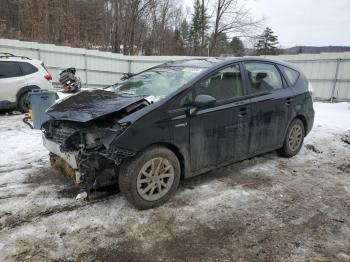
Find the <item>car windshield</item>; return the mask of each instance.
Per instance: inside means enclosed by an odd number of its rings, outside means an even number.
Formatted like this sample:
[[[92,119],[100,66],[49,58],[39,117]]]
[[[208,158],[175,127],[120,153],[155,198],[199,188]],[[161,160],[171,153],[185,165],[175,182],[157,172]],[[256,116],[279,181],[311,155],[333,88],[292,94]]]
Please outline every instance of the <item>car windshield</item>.
[[[109,88],[112,91],[117,93],[137,95],[144,96],[152,102],[158,101],[166,97],[174,91],[178,89],[199,74],[203,70],[202,68],[186,67],[157,67],[133,76],[114,85]]]

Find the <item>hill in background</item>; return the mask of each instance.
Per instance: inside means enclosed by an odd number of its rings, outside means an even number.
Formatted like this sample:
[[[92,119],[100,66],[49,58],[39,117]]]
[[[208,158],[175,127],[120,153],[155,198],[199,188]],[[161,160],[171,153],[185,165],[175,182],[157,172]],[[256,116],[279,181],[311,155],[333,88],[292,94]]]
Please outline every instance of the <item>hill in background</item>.
[[[313,46],[297,46],[289,48],[281,49],[280,50],[281,54],[288,54],[292,55],[299,54],[316,54],[328,52],[334,52],[332,53],[343,52],[350,52],[350,46],[323,46],[319,47]],[[255,54],[255,50],[250,48],[246,48],[245,51],[246,55],[253,55]]]
[[[286,54],[298,54],[302,53],[311,54],[316,54],[324,52],[350,52],[350,47],[348,46],[324,46],[320,47],[308,46],[296,46],[294,47],[283,49],[283,53]]]

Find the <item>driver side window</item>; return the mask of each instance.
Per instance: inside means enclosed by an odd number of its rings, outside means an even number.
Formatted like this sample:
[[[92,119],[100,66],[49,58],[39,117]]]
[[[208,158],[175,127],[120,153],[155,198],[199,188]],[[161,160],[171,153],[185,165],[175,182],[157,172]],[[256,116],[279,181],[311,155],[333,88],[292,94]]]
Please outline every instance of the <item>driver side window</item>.
[[[203,80],[196,84],[192,90],[180,99],[180,107],[186,107],[192,104],[196,96],[201,95],[208,95],[213,97],[219,102],[229,99],[236,98],[244,95],[243,88],[242,79],[240,70],[239,65],[232,65],[216,72],[209,77]]]
[[[197,84],[194,89],[195,96],[200,95],[208,95],[214,97],[218,102],[229,99],[239,97],[243,95],[243,88],[241,74],[239,67],[239,65],[235,65],[222,69],[215,73],[213,75]]]

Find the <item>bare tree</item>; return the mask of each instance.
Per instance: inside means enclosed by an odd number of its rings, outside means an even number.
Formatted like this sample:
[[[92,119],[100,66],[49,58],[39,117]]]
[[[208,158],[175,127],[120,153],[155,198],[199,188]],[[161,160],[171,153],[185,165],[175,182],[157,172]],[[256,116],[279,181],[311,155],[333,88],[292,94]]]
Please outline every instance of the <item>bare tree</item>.
[[[133,55],[140,53],[150,55],[204,55],[207,42],[210,38],[211,55],[218,55],[226,50],[227,38],[233,36],[244,36],[251,35],[258,22],[251,19],[249,12],[242,3],[243,0],[197,0],[193,13],[182,6],[181,0],[45,0],[0,0],[0,37],[67,45],[75,47],[91,48]],[[211,17],[207,15],[208,11],[212,11],[212,24],[208,23]],[[214,5],[213,11],[209,8]]]
[[[233,34],[237,36],[242,36],[246,37],[253,36],[255,31],[260,24],[262,20],[253,20],[250,14],[249,10],[241,0],[216,0],[214,7],[215,7],[215,19],[213,28],[213,32],[211,37],[210,50],[210,55],[216,55],[215,49],[218,41],[219,37],[224,34]]]

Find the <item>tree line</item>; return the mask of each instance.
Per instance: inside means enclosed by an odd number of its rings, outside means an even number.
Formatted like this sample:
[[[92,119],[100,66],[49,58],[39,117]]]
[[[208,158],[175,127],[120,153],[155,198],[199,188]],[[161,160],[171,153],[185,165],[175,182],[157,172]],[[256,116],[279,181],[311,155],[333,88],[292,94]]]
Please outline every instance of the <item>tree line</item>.
[[[193,10],[185,9],[181,0],[24,0],[0,0],[0,38],[10,38],[86,48],[90,48],[132,55],[140,54],[147,55],[190,55],[207,56],[230,55],[241,56],[246,53],[241,38],[250,39],[255,39],[255,35],[261,24],[260,20],[253,19],[243,0],[195,0]],[[263,37],[258,38],[257,48],[275,49],[277,40],[267,36],[267,41],[274,40],[269,44],[258,43]]]

